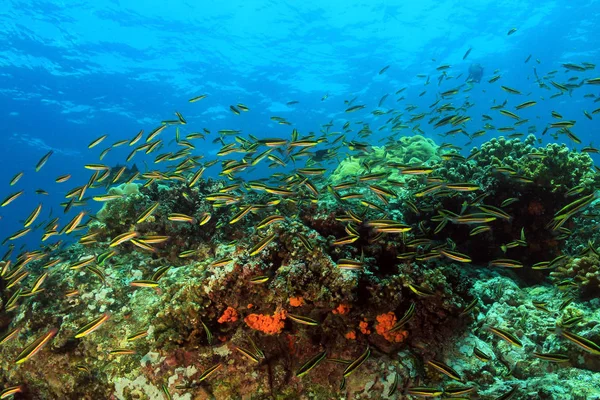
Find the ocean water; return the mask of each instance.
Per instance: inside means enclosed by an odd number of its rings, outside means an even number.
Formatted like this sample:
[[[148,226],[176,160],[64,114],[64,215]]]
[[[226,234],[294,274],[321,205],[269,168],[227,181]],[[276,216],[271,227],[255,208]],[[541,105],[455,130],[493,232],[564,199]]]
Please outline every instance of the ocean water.
[[[375,143],[387,133],[379,130],[387,118],[370,115],[383,95],[390,94],[381,108],[403,110],[409,103],[418,107],[412,114],[429,111],[439,93],[463,85],[471,63],[479,63],[484,68],[481,82],[469,92],[452,97],[453,105],[467,100],[473,105],[466,131],[474,132],[482,127],[481,114],[489,114],[489,107],[510,98],[513,105],[517,101],[536,100],[538,105],[519,114],[536,127],[539,135],[546,142],[554,139],[539,134],[552,119],[552,110],[578,122],[575,131],[583,145],[597,142],[598,121],[585,118],[583,111],[599,108],[594,98],[584,98],[589,93],[599,96],[598,86],[589,86],[550,100],[549,97],[558,91],[539,88],[533,70],[536,69],[539,77],[558,69],[554,80],[595,77],[597,73],[564,70],[562,63],[597,62],[599,48],[598,1],[424,1],[408,5],[405,1],[228,1],[217,5],[190,1],[4,1],[0,7],[1,35],[4,45],[0,53],[0,109],[3,115],[0,198],[19,190],[26,191],[16,204],[0,209],[0,226],[4,237],[22,227],[21,221],[40,203],[45,205],[41,217],[72,218],[76,211],[63,215],[61,204],[68,189],[86,183],[90,174],[81,167],[98,160],[98,156],[112,142],[131,138],[142,128],[146,133],[179,110],[189,122],[186,134],[206,128],[212,132],[194,154],[213,159],[221,144],[210,143],[219,129],[239,129],[258,138],[289,135],[290,126],[278,125],[270,117],[285,117],[302,133],[319,132],[322,125],[333,120],[338,131],[346,120],[368,122],[375,134],[368,140]],[[123,162],[131,149],[127,145],[110,151],[102,163],[113,166]],[[421,129],[438,143],[444,141],[461,145],[469,140],[464,136],[441,138],[422,121]],[[355,98],[368,107],[348,116],[343,101]],[[55,151],[47,165],[37,174],[35,164],[49,150]],[[34,233],[14,242],[34,247],[40,236]],[[252,112],[232,115],[228,105],[246,104]],[[143,171],[143,163],[152,164],[153,156],[138,155],[132,161]],[[89,151],[86,145],[103,134],[110,134],[103,144]],[[524,94],[515,99],[501,89],[500,84],[520,90]],[[68,173],[73,175],[67,184],[54,184],[55,177]],[[7,182],[21,170],[25,176],[13,188]],[[473,141],[474,146],[498,134],[492,131]],[[438,88],[441,65],[451,65]],[[187,103],[190,97],[208,94],[200,103]],[[500,82],[487,83],[494,75],[502,75]],[[33,191],[44,188],[50,195],[37,195]],[[407,87],[401,96],[393,94],[400,88]],[[380,75],[377,72],[389,64],[389,69]],[[518,30],[511,36],[506,33],[513,28]]]
[[[600,32],[600,0],[515,1],[403,1],[306,0],[302,1],[231,0],[226,2],[182,1],[32,1],[4,0],[0,6],[0,110],[3,122],[0,134],[0,199],[22,190],[21,196],[0,210],[0,257],[14,245],[13,256],[40,248],[45,223],[58,216],[60,229],[83,209],[91,216],[103,205],[91,198],[105,193],[103,188],[89,189],[82,205],[64,212],[67,191],[87,183],[92,173],[85,165],[100,163],[112,168],[124,165],[146,171],[165,168],[154,161],[158,154],[182,149],[175,141],[176,129],[182,137],[194,133],[205,133],[205,139],[194,139],[192,154],[205,161],[222,160],[216,153],[236,137],[289,138],[294,128],[302,135],[336,136],[345,131],[345,141],[357,140],[376,147],[393,137],[422,135],[437,142],[460,146],[462,155],[494,137],[519,133],[536,135],[539,144],[564,143],[571,149],[600,146],[599,132],[600,86],[589,81],[600,77]],[[169,125],[161,135],[160,149],[147,155],[140,151],[127,163],[126,159],[134,147],[127,144],[112,148],[101,161],[100,153],[118,141],[130,140],[143,130],[143,139],[164,120],[178,120],[176,112],[185,117],[186,125]],[[434,128],[437,106],[449,103],[471,119],[460,126],[465,132],[443,137],[450,127]],[[260,178],[295,168],[290,160],[285,168],[267,168],[264,163],[240,173],[245,180]],[[15,240],[4,240],[23,228],[23,222],[40,203],[43,208],[31,232]],[[497,111],[501,106],[527,122],[506,133],[486,126],[513,126],[516,120]],[[548,125],[563,120],[575,121],[571,138]],[[74,238],[56,234],[42,244],[71,243]],[[203,177],[221,178],[221,162],[207,169]],[[390,116],[399,115],[404,127],[400,132],[391,132]],[[35,164],[51,150],[53,154],[37,173]],[[366,123],[373,133],[366,138],[356,135]],[[469,69],[480,67],[481,78],[469,79]],[[236,114],[230,109],[241,103],[250,109]],[[89,144],[103,134],[108,137],[91,150]],[[221,130],[240,130],[239,134],[220,137]],[[338,165],[335,159],[323,164],[330,172]],[[57,176],[72,174],[66,183],[55,183]],[[538,104],[522,109],[514,108],[527,100]],[[8,182],[21,171],[24,175],[12,187]],[[485,134],[472,139],[467,136],[485,129]],[[201,94],[207,97],[197,102],[188,101]],[[595,163],[600,161],[598,154],[590,153]],[[281,125],[274,116],[290,123]],[[351,113],[350,107],[365,106]],[[348,152],[341,149],[339,160]]]

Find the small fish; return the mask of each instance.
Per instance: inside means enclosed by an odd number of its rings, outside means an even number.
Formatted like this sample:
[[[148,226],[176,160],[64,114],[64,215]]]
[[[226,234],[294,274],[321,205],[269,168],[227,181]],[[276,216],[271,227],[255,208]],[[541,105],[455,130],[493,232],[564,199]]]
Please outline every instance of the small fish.
[[[363,268],[364,264],[363,262],[349,259],[339,259],[336,264],[337,264],[338,268],[342,269],[353,270],[359,270]]]
[[[379,71],[379,75],[383,74],[383,73],[389,69],[390,65],[388,65],[384,67]]]
[[[363,105],[354,105],[356,106],[352,106],[346,109],[345,112],[348,113],[354,112],[365,108],[367,106]]]
[[[110,242],[109,247],[115,247],[132,239],[138,236],[139,236],[138,232],[133,231],[131,232],[127,232],[117,236]]]
[[[136,224],[140,224],[146,221],[156,210],[160,204],[161,203],[157,202],[148,207],[138,218],[137,217]]]
[[[501,204],[501,207],[505,207],[518,201],[520,199],[516,198],[507,198],[509,199],[505,199]]]
[[[25,347],[17,357],[16,364],[20,364],[25,362],[35,355],[37,353],[55,336],[58,331],[58,328],[53,328],[41,336]]]
[[[287,317],[296,322],[301,324],[315,326],[319,325],[318,321],[315,320],[310,318],[294,314],[288,313],[287,312]]]
[[[66,175],[62,175],[56,178],[55,181],[57,183],[61,183],[65,182],[71,178],[71,174],[64,174]]]
[[[88,146],[88,149],[90,149],[96,146],[106,139],[108,136],[108,134],[105,134],[92,141]]]
[[[462,60],[463,59],[464,60],[468,57],[472,50],[472,48],[469,48],[463,56]]]
[[[211,345],[213,340],[213,336],[209,329],[203,321],[201,319],[201,322],[207,337],[207,341],[209,345]]]
[[[476,347],[473,350],[475,357],[477,357],[480,361],[485,362],[487,362],[491,360],[491,356],[486,353],[480,349]]]
[[[565,330],[562,330],[560,333],[563,337],[570,341],[582,349],[594,355],[600,355],[600,345],[590,340],[578,335]]]
[[[360,238],[360,236],[354,235],[350,235],[335,240],[335,241],[331,244],[335,246],[339,246],[348,244],[352,243],[356,241]]]
[[[207,95],[205,94],[203,94],[192,98],[188,100],[191,103],[193,103],[201,100],[207,97]]]
[[[430,174],[434,172],[434,168],[424,167],[406,167],[408,168],[403,168],[400,170],[401,174],[414,175],[425,175]]]
[[[458,400],[461,400],[455,396],[461,396],[459,395],[467,394],[472,392],[477,388],[474,386],[449,386],[445,388],[444,389],[444,394],[449,396]]]
[[[250,351],[240,347],[236,346],[233,347],[240,352],[243,355],[250,360],[258,364],[259,362],[260,364],[260,359],[253,353]]]
[[[52,156],[53,152],[51,149],[50,151],[43,156],[37,163],[35,168],[36,172],[40,172],[38,171],[47,163],[48,159]]]
[[[559,363],[568,362],[569,360],[569,356],[567,355],[556,353],[547,353],[533,352],[532,354],[536,357],[546,361],[554,362]]]
[[[0,399],[4,399],[12,396],[15,394],[24,392],[23,391],[23,389],[21,385],[17,386],[8,387],[4,389],[0,392]]]
[[[152,281],[158,281],[173,267],[169,265],[164,265],[166,266],[162,266],[155,271],[151,278]]]
[[[234,261],[233,260],[233,259],[229,257],[225,257],[225,258],[218,259],[214,261],[209,265],[214,268],[219,267],[221,267],[229,264]]]
[[[201,382],[207,379],[213,375],[220,369],[223,367],[223,364],[219,363],[209,368],[205,371],[199,376],[198,381]]]
[[[532,300],[532,305],[537,309],[544,312],[551,313],[551,312],[547,307],[548,303],[547,302],[533,301]]]
[[[564,320],[558,325],[561,326],[559,327],[570,328],[576,325],[584,320],[583,316],[579,315],[581,316],[575,316]]]
[[[415,313],[415,303],[411,303],[411,304],[401,319],[391,328],[390,328],[389,332],[395,332],[399,330],[414,317]]]
[[[206,212],[202,214],[199,219],[198,224],[200,226],[204,225],[209,222],[211,218],[211,214],[207,212]]]
[[[464,254],[446,249],[441,249],[440,252],[441,254],[454,261],[465,263],[470,263],[472,259],[468,256]]]
[[[474,298],[461,312],[458,316],[462,316],[466,315],[477,306],[478,302],[478,298]]]
[[[488,330],[494,334],[507,342],[512,345],[519,348],[523,347],[523,345],[521,341],[514,335],[506,330],[500,328],[494,327],[489,327]]]
[[[498,208],[493,206],[487,205],[481,205],[477,207],[485,213],[488,214],[492,215],[498,218],[508,220],[508,221],[512,220],[512,218],[509,214]]]
[[[141,338],[145,337],[148,335],[148,331],[149,330],[145,329],[136,332],[126,338],[127,341],[129,342],[134,341]]]
[[[371,351],[369,347],[367,347],[367,349],[355,360],[347,366],[343,373],[344,378],[348,377],[351,374],[367,360],[370,355]]]
[[[520,110],[526,108],[531,107],[537,104],[537,102],[535,101],[527,101],[515,106],[516,111],[517,110]]]
[[[436,388],[430,387],[424,387],[418,386],[416,387],[410,387],[406,389],[406,393],[413,396],[424,397],[437,397],[441,396],[444,392],[443,389]]]
[[[27,218],[25,221],[24,226],[26,228],[30,226],[36,220],[40,213],[42,208],[42,204],[40,203],[32,212]]]
[[[517,28],[512,28],[507,32],[507,36],[514,34],[517,30]]]
[[[20,172],[15,175],[14,176],[10,181],[10,186],[12,186],[16,184],[22,177],[24,174],[24,172]]]
[[[153,288],[158,286],[160,284],[156,281],[150,280],[133,280],[130,282],[130,286],[137,287],[144,287]]]
[[[414,284],[409,283],[408,285],[411,291],[412,291],[418,296],[422,297],[426,297],[435,295],[435,292],[422,286],[421,286]]]
[[[120,348],[116,348],[118,349],[113,349],[108,352],[110,353],[108,354],[117,356],[120,355],[129,355],[136,354],[136,352],[134,349]]]
[[[541,270],[552,269],[556,267],[554,266],[552,266],[549,261],[543,261],[541,262],[540,262],[533,264],[531,268],[534,270]]]
[[[520,117],[512,112],[511,112],[507,110],[502,109],[498,111],[504,115],[514,119],[519,120],[522,118]]]
[[[431,360],[430,360],[426,362],[426,363],[437,370],[450,378],[458,381],[462,381],[462,379],[456,370],[455,370],[446,364],[439,361]]]
[[[162,384],[162,390],[165,395],[167,400],[172,400],[172,397],[167,386],[168,385]]]
[[[284,221],[285,217],[281,215],[272,215],[263,219],[260,223],[254,227],[257,229],[261,229],[266,227],[274,223]]]
[[[507,92],[511,94],[519,95],[523,94],[521,92],[515,89],[505,86],[501,86],[502,89]]]
[[[265,283],[269,280],[269,276],[265,275],[258,275],[260,276],[253,277],[250,279],[250,283],[256,284],[260,284]]]
[[[570,296],[563,300],[563,301],[559,307],[560,312],[561,311],[563,310],[574,301],[574,298]]]
[[[261,240],[249,250],[249,252],[250,256],[254,256],[258,254],[269,244],[275,239],[277,235],[276,233],[272,233]]]
[[[301,377],[305,375],[318,365],[324,360],[326,356],[326,352],[321,352],[316,355],[302,365],[296,373],[296,377],[300,378]]]
[[[20,191],[7,196],[0,204],[0,207],[2,207],[6,206],[12,202],[24,193],[24,191],[22,190]]]
[[[88,335],[96,330],[106,322],[110,317],[109,313],[105,313],[97,318],[91,321],[75,333],[75,338],[80,338]]]
[[[488,265],[491,267],[492,266],[511,268],[523,268],[523,264],[520,262],[515,260],[509,259],[497,259],[490,261]]]
[[[18,327],[11,330],[10,330],[2,336],[0,338],[0,345],[1,345],[16,337],[22,328]],[[20,294],[20,291],[17,291],[18,294]],[[5,307],[8,308],[10,307]]]

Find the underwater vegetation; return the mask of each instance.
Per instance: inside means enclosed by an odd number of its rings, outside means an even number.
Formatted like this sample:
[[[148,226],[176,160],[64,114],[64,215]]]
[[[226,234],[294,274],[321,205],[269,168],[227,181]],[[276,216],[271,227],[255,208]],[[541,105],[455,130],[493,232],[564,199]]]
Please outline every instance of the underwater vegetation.
[[[193,151],[211,132],[181,134],[187,120],[178,112],[151,132],[113,143],[100,156],[117,146],[131,146],[128,164],[140,153],[156,154],[153,166],[142,171],[133,167],[88,163],[89,182],[68,191],[64,208],[82,211],[61,227],[58,218],[38,222],[41,205],[29,214],[22,229],[6,237],[5,244],[37,230],[44,232],[40,249],[17,251],[13,245],[0,261],[0,369],[1,398],[52,399],[272,399],[384,399],[432,397],[499,399],[600,399],[600,357],[599,297],[598,171],[589,154],[599,152],[591,146],[576,150],[555,142],[543,146],[533,133],[494,138],[467,150],[425,136],[445,126],[452,129],[441,136],[464,134],[473,140],[486,132],[466,133],[469,105],[456,107],[444,100],[472,87],[473,82],[439,95],[427,127],[409,130],[403,125],[426,117],[376,109],[374,115],[389,114],[390,137],[378,146],[350,139],[350,121],[335,135],[326,123],[318,135],[291,128],[289,137],[262,139],[234,130],[221,130],[214,141],[223,144],[215,160],[207,161]],[[549,124],[546,129],[578,141],[571,129],[577,121],[563,120]],[[275,171],[268,178],[251,180],[242,174],[258,166]],[[505,103],[491,108],[523,124]],[[22,190],[5,197],[1,207],[16,206]],[[576,89],[547,78],[536,83],[548,81],[562,93]],[[229,106],[234,116],[251,110],[244,103]],[[86,208],[87,201],[102,202],[102,208],[92,215]],[[347,101],[345,113],[353,113],[367,106]],[[219,179],[204,177],[206,168],[220,167]],[[157,153],[172,138],[178,150]],[[371,129],[362,122],[358,137],[369,137]],[[91,141],[90,150],[103,144],[108,134]],[[566,69],[592,70],[594,66],[569,64]],[[49,151],[35,167],[39,171],[53,154]],[[598,85],[600,78],[589,78],[578,85]],[[536,105],[530,101],[510,107],[518,110]],[[72,243],[52,242],[59,237],[71,237]],[[271,117],[280,125],[291,125],[282,117]],[[68,181],[67,175],[56,178],[58,185]],[[195,104],[207,96],[203,95],[188,100]],[[439,66],[443,79],[449,66]],[[509,95],[520,91],[502,86]]]

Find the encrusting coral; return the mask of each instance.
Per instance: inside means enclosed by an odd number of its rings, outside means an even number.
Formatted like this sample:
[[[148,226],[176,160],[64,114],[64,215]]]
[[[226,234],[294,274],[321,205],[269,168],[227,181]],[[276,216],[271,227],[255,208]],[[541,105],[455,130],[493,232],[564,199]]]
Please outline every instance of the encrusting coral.
[[[590,298],[597,295],[600,290],[600,257],[592,252],[588,252],[585,256],[575,257],[571,257],[556,267],[557,268],[549,273],[555,283],[560,285],[567,290],[570,287],[576,289],[585,298]]]
[[[267,334],[275,334],[279,333],[283,330],[284,326],[284,320],[286,319],[286,315],[284,311],[277,311],[272,315],[256,314],[254,313],[249,315],[244,318],[244,322],[251,328],[255,330],[260,331]]]
[[[593,179],[589,157],[557,145],[535,148],[532,141],[492,139],[467,160],[421,136],[413,136],[341,162],[335,182],[353,181],[349,189],[340,189],[311,177],[321,189],[318,202],[304,180],[296,181],[299,199],[275,198],[266,189],[245,193],[245,204],[220,204],[217,208],[209,197],[231,196],[229,182],[200,179],[193,187],[186,182],[153,182],[135,189],[123,187],[118,198],[108,201],[87,231],[95,240],[76,244],[51,256],[60,260],[52,269],[42,267],[49,259],[26,260],[33,274],[50,270],[44,291],[18,297],[19,303],[31,306],[36,312],[9,311],[13,318],[1,320],[3,332],[19,327],[19,334],[0,345],[4,383],[28,380],[32,398],[109,398],[115,394],[124,399],[141,398],[164,387],[181,398],[188,393],[211,393],[218,398],[292,398],[300,392],[315,398],[337,398],[342,378],[350,398],[385,398],[397,376],[399,383],[424,376],[432,386],[448,387],[440,373],[423,367],[426,360],[450,360],[468,385],[480,385],[483,395],[504,391],[503,380],[495,378],[511,370],[518,384],[536,391],[549,367],[529,355],[539,347],[551,353],[574,348],[560,335],[565,319],[592,311],[575,296],[569,306],[559,310],[566,279],[580,288],[584,299],[599,289],[598,258],[593,252],[560,260],[549,276],[559,287],[546,285],[539,289],[522,289],[516,282],[548,282],[547,272],[530,269],[531,264],[563,256],[567,232],[549,226],[558,211],[571,201],[564,193],[580,185],[579,196],[592,193]],[[15,369],[13,361],[34,336],[42,334],[48,326],[62,329],[45,351],[43,364],[57,371],[71,371],[68,378],[54,374],[43,382],[33,379],[41,373],[42,363],[26,362]],[[484,224],[459,224],[459,216],[478,214],[487,204],[511,214],[510,219],[499,216]],[[524,352],[498,339],[487,329],[489,325],[510,329],[523,343]],[[74,338],[83,327],[106,314],[107,321],[86,337]],[[368,348],[371,354],[351,376],[343,371]],[[308,359],[324,353],[317,372],[302,373]],[[496,259],[523,261],[524,267],[500,268],[489,264]],[[581,218],[584,212],[561,225],[566,230],[574,220],[592,230],[592,219]],[[473,356],[475,346],[494,354],[487,364]],[[451,183],[477,185],[478,191],[449,191]],[[592,318],[576,330],[596,338]],[[569,362],[585,368],[595,367],[593,361],[571,357]],[[558,317],[533,306],[532,298],[541,300]],[[382,220],[395,222],[388,233],[377,229]],[[114,246],[117,237],[133,232],[133,239]],[[402,169],[417,165],[423,174],[403,174]],[[419,195],[426,187],[440,183],[432,194]],[[491,228],[473,236],[475,225]],[[586,377],[597,379],[592,370],[585,370]],[[147,218],[139,218],[148,209],[154,210]],[[10,296],[0,298],[4,306]],[[383,215],[377,205],[386,207]]]

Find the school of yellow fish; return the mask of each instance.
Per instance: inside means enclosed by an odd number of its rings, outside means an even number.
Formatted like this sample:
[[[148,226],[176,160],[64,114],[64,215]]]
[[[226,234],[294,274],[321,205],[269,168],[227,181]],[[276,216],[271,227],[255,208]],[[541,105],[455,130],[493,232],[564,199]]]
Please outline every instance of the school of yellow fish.
[[[395,186],[411,192],[416,199],[434,196],[463,196],[468,203],[461,213],[440,209],[430,221],[438,223],[434,233],[440,232],[448,223],[472,225],[471,235],[479,235],[491,229],[488,223],[498,219],[510,221],[512,216],[503,209],[517,199],[507,199],[500,208],[484,204],[485,194],[475,182],[447,182],[435,176],[438,165],[387,165],[405,175],[422,179],[422,185],[414,190],[400,181],[389,180],[386,173],[366,173],[335,185],[329,184],[327,178],[333,164],[350,154],[364,159],[363,166],[367,172],[374,166],[367,161],[372,145],[366,140],[376,133],[385,133],[385,147],[393,150],[400,136],[412,134],[449,136],[464,135],[468,140],[466,147],[477,138],[497,132],[511,138],[523,137],[522,126],[530,124],[527,133],[536,133],[536,127],[517,114],[545,100],[544,96],[533,96],[528,88],[515,88],[502,85],[502,73],[494,70],[493,77],[478,85],[498,85],[508,98],[491,106],[489,114],[482,114],[482,129],[473,131],[474,116],[467,114],[472,106],[468,93],[479,86],[468,81],[450,89],[434,89],[437,99],[425,111],[409,103],[402,109],[381,107],[396,95],[395,104],[403,104],[405,87],[384,95],[374,108],[366,104],[357,104],[357,97],[344,101],[344,115],[370,110],[370,117],[386,120],[377,130],[364,121],[347,121],[336,131],[337,122],[323,123],[319,133],[301,134],[286,117],[272,116],[270,121],[289,127],[290,137],[261,138],[232,129],[223,129],[215,133],[206,128],[199,132],[182,133],[187,119],[179,112],[148,133],[141,130],[129,139],[116,141],[101,151],[99,161],[91,160],[84,167],[92,173],[87,183],[69,190],[62,205],[65,212],[80,209],[73,218],[63,225],[56,216],[40,221],[43,205],[27,210],[22,228],[4,238],[4,246],[37,230],[42,232],[42,245],[36,250],[11,247],[0,262],[4,315],[12,316],[30,306],[45,288],[48,277],[54,274],[69,274],[84,269],[104,280],[102,265],[126,246],[130,250],[159,254],[159,245],[170,241],[170,235],[144,235],[135,228],[154,216],[160,204],[154,203],[137,216],[135,225],[104,244],[105,252],[68,264],[61,257],[61,245],[64,237],[75,238],[82,246],[99,245],[96,233],[88,233],[88,225],[94,218],[86,207],[90,201],[108,202],[125,196],[106,192],[109,187],[124,183],[140,182],[144,188],[159,182],[184,183],[189,190],[199,185],[206,170],[220,163],[220,178],[230,182],[219,191],[205,196],[215,209],[229,209],[232,216],[228,223],[233,225],[252,213],[265,216],[255,227],[257,231],[295,216],[284,213],[285,204],[295,204],[298,208],[320,202],[324,196],[333,196],[339,205],[350,204],[354,207],[341,207],[335,218],[348,235],[334,239],[330,246],[352,246],[361,236],[360,229],[369,228],[372,242],[391,234],[406,242],[413,241],[409,247],[421,250],[401,253],[397,262],[440,260],[444,262],[471,263],[472,256],[458,252],[451,240],[440,244],[428,240],[421,224],[411,224],[391,218],[386,208],[391,198],[399,198]],[[563,72],[583,74],[582,78],[573,76],[563,82],[556,78],[559,70],[550,71],[540,79],[534,66],[535,85],[549,94],[548,99],[569,95],[575,90],[600,88],[600,77],[588,76],[596,65],[583,62],[562,64]],[[15,367],[36,357],[38,362],[45,361],[38,355],[62,332],[58,326],[28,333],[25,345],[14,360]],[[135,161],[141,153],[154,156],[154,162],[146,171],[133,173],[125,179],[126,165],[115,170],[101,161],[112,150],[121,146],[132,148],[126,162]],[[549,225],[550,230],[560,231],[570,219],[580,213],[595,200],[595,193],[582,194],[584,188],[574,188],[567,196],[577,196],[556,213]],[[573,131],[577,120],[567,120],[556,110],[549,117],[555,120],[544,125],[542,135],[548,134],[556,140],[561,136],[578,146],[582,142]],[[406,385],[402,393],[418,397],[462,396],[475,391],[475,386],[437,387]],[[569,330],[578,322],[569,320],[560,327],[559,334],[566,340],[592,354],[600,355],[600,345]],[[501,258],[491,261],[489,267],[551,269],[563,260],[564,255],[529,267],[518,260]],[[211,221],[211,213],[204,212],[198,215],[171,213],[164,217],[175,223],[206,225]],[[238,242],[237,246],[246,246],[250,257],[256,256],[277,242],[277,234],[272,231],[253,244]],[[461,147],[446,143],[440,147],[442,162],[453,161],[470,162],[478,153],[473,151],[468,157],[460,155]],[[111,320],[107,311],[92,320],[73,335],[77,339],[85,337]],[[345,368],[342,382],[369,358],[372,350],[368,347],[356,360],[338,360]],[[156,287],[170,268],[166,265],[148,278],[132,280],[133,287]],[[328,357],[324,350],[302,364],[294,375],[300,379]],[[456,381],[463,382],[458,372],[443,362],[429,359],[425,364]],[[26,190],[11,191],[0,204],[1,208],[20,213],[19,200]],[[489,332],[518,348],[523,343],[514,333],[500,327],[489,327]],[[203,139],[221,145],[215,160],[205,161],[198,144]],[[451,65],[439,65],[436,69],[438,87],[459,79],[450,75]],[[337,266],[357,274],[364,268],[363,260],[339,258]],[[0,338],[0,347],[29,328],[10,325]],[[242,175],[256,168],[267,168],[272,172],[269,179],[245,180]],[[254,344],[252,350],[237,348],[245,357],[257,363],[266,355]],[[535,352],[531,356],[556,363],[568,361],[567,355]],[[16,382],[0,392],[0,398],[6,398],[21,392],[27,382]],[[531,183],[531,179],[510,168],[498,168],[498,172],[510,175],[516,182]],[[413,304],[390,331],[407,327],[415,312]],[[426,287],[411,282],[408,287],[417,297],[437,295]],[[218,374],[222,363],[206,369],[197,381],[204,381]],[[234,117],[251,111],[247,105],[239,103],[228,106]],[[292,320],[305,325],[317,325],[318,321],[298,315],[289,315]],[[507,248],[529,245],[523,230],[520,237],[507,244]],[[109,135],[104,133],[87,146],[93,150],[107,142]],[[8,184],[13,187],[27,178],[27,174],[19,171]],[[78,288],[64,293],[46,294],[55,298],[79,296]],[[34,166],[39,172],[53,155],[51,150]],[[197,250],[181,248],[179,258],[194,258]],[[264,194],[264,204],[248,202],[251,193]],[[128,337],[128,341],[140,340],[148,334],[146,328]],[[584,117],[591,120],[600,112],[599,108],[581,111]],[[202,94],[188,100],[201,107],[208,95]],[[110,354],[126,355],[136,353],[126,348],[114,348]],[[492,356],[476,348],[475,356],[484,362]],[[314,246],[304,235],[297,236],[308,251]],[[581,153],[599,153],[598,149],[591,145],[580,148]],[[232,262],[231,257],[214,261],[211,265],[217,267]],[[56,177],[56,184],[68,183],[71,174]],[[478,306],[475,300],[460,312],[465,315]],[[496,398],[507,399],[516,394],[516,387]],[[587,92],[584,97],[598,104],[600,97]],[[266,283],[269,276],[257,276],[252,283]],[[408,200],[406,206],[419,213],[418,205]],[[419,75],[427,87],[430,83],[430,75]],[[178,150],[159,153],[174,143]],[[397,381],[388,395],[392,396],[400,385]],[[320,99],[331,101],[332,96],[326,94]],[[291,107],[300,103],[294,100],[286,103]],[[563,308],[573,301],[572,297],[565,300]],[[389,73],[387,65],[378,74]],[[543,310],[546,305],[541,303],[535,306]],[[172,395],[163,387],[167,399]],[[36,194],[48,193],[40,188]]]

